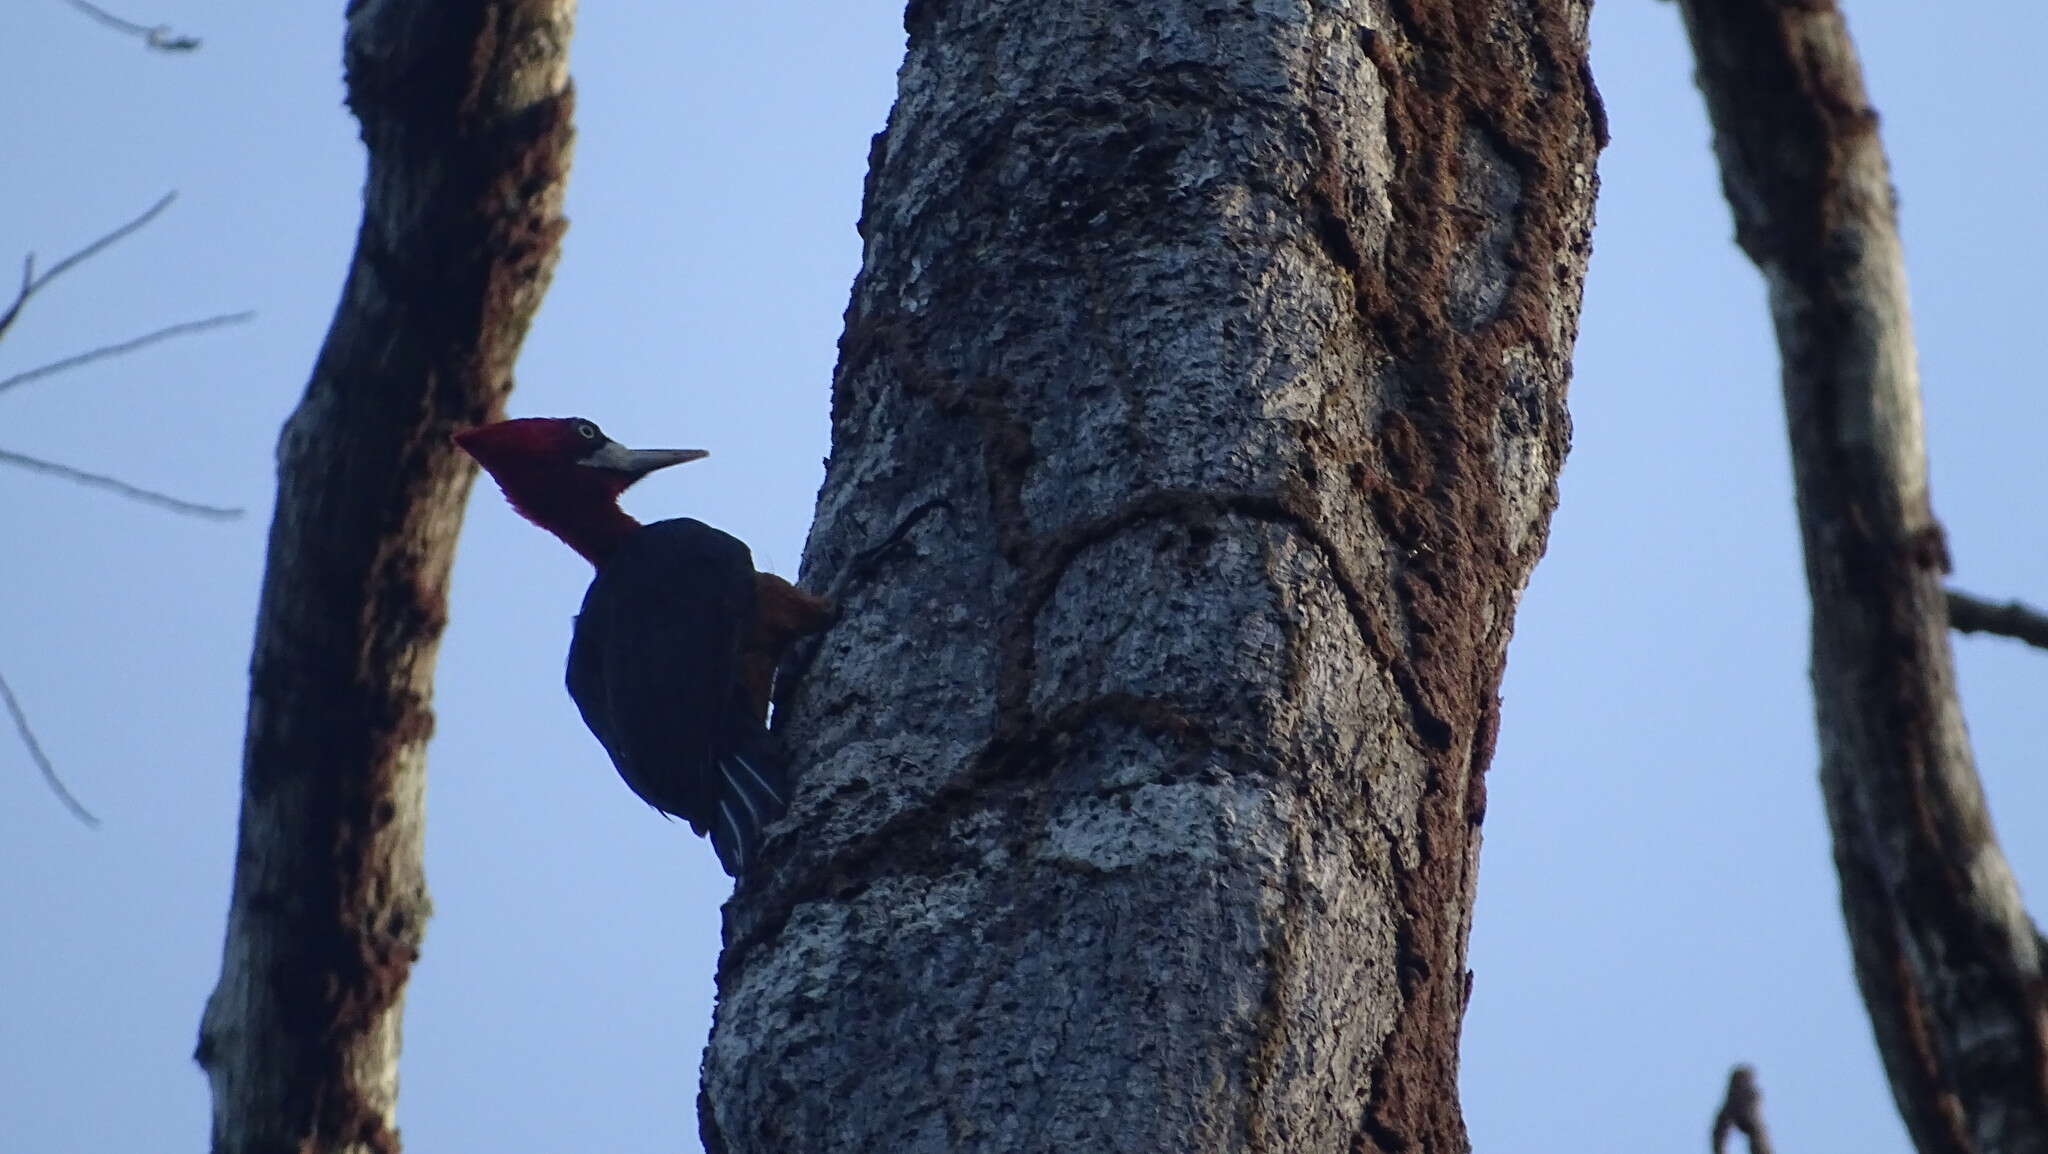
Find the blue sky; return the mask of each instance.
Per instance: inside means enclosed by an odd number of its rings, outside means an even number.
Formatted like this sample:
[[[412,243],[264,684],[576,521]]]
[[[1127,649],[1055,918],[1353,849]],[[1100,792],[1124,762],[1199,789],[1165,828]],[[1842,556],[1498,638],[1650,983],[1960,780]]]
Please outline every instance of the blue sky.
[[[1595,15],[1595,69],[1613,123],[1572,399],[1576,433],[1550,549],[1519,615],[1485,836],[1462,1091],[1476,1149],[1699,1150],[1728,1064],[1754,1061],[1783,1148],[1905,1151],[1849,973],[1813,769],[1804,596],[1762,288],[1733,246],[1675,8],[1642,0],[1608,0]],[[182,198],[153,228],[52,287],[0,344],[0,375],[175,320],[254,306],[256,322],[0,394],[0,446],[251,510],[230,525],[180,519],[28,473],[0,469],[0,664],[101,830],[81,828],[45,793],[24,753],[0,740],[0,891],[11,919],[0,965],[0,1084],[14,1148],[51,1152],[204,1145],[208,1103],[189,1050],[218,962],[233,844],[246,661],[272,486],[271,450],[329,320],[354,237],[362,160],[339,80],[340,6],[169,1],[125,14],[205,38],[196,55],[151,55],[54,0],[13,0],[0,20],[0,149],[0,254],[68,252],[176,187]],[[827,383],[858,246],[854,228],[869,137],[885,119],[901,49],[899,8],[817,1],[759,5],[584,5],[575,51],[580,127],[563,264],[519,366],[516,413],[590,415],[627,442],[707,447],[712,459],[650,480],[628,502],[642,516],[695,515],[749,540],[761,564],[794,574],[827,446]],[[725,882],[705,844],[652,814],[619,785],[561,689],[561,659],[587,567],[479,488],[458,565],[430,765],[428,871],[437,909],[409,997],[400,1121],[411,1148],[694,1150],[694,1103]],[[1963,585],[2048,601],[2044,395],[2031,345],[2048,245],[2036,228],[2048,95],[2034,80],[2048,11],[2010,1],[1944,10],[1893,2],[1849,4],[1901,191],[1939,508]],[[2044,891],[2048,658],[1999,641],[1960,642],[1965,704],[1994,809],[2024,887]]]

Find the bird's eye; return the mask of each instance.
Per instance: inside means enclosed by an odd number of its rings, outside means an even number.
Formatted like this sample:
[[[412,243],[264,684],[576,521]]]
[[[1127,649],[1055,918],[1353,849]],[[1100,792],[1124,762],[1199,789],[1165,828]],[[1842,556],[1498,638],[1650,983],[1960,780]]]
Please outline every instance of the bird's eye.
[[[596,426],[588,421],[576,424],[576,434],[587,441],[599,438],[599,432]]]

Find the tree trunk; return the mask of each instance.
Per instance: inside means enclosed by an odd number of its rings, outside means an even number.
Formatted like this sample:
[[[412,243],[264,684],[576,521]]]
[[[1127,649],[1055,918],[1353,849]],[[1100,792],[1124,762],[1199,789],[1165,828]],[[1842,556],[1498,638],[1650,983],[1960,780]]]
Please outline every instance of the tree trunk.
[[[874,146],[864,214],[865,260],[849,307],[833,398],[834,449],[806,557],[806,578],[844,606],[806,678],[784,695],[781,729],[805,775],[795,809],[731,904],[700,1118],[710,1152],[1465,1150],[1455,1077],[1479,826],[1512,611],[1544,544],[1569,427],[1563,401],[1588,246],[1599,116],[1586,69],[1583,3],[1401,0],[1388,24],[1354,7],[1161,1],[1067,5],[912,2],[897,107]]]
[[[215,1152],[387,1152],[399,1149],[393,1118],[403,990],[429,913],[421,863],[423,768],[433,664],[444,621],[447,577],[473,467],[449,442],[449,434],[500,412],[517,350],[553,268],[571,135],[566,53],[574,5],[567,0],[352,0],[345,47],[349,104],[361,122],[369,159],[363,222],[348,283],[302,402],[285,426],[278,449],[280,482],[254,647],[238,854],[221,978],[206,1007],[196,1057],[211,1081]]]
[[[1899,1108],[1922,1154],[2013,1154],[2048,1151],[2048,1001],[2037,938],[1995,837],[1973,765],[1955,685],[1944,591],[1946,547],[1929,503],[1920,399],[1893,196],[1878,134],[1843,18],[1827,0],[1681,0],[1740,244],[1766,276],[1777,335],[1813,617],[1813,663],[1822,781],[1857,975]]]

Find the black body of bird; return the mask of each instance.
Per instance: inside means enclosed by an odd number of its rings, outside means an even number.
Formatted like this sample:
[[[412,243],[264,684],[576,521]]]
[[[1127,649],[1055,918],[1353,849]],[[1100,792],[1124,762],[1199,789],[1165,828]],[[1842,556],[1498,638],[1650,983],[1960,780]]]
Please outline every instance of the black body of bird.
[[[691,518],[650,523],[629,535],[599,566],[576,621],[567,667],[567,689],[627,785],[650,806],[688,821],[698,834],[707,833],[727,874],[739,875],[759,841],[762,828],[785,811],[789,790],[788,773],[763,724],[752,715],[740,676],[742,648],[757,610],[752,554],[742,542]]]

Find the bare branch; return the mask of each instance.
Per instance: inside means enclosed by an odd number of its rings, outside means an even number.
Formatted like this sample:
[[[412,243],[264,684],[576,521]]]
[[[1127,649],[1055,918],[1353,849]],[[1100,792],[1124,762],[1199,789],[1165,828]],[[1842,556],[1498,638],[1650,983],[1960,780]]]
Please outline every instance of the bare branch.
[[[34,253],[25,255],[21,285],[15,299],[0,317],[0,337],[4,335],[14,322],[25,304],[38,291],[62,274],[147,225],[176,199],[177,192],[168,192],[143,213],[61,260],[39,276],[34,271]]]
[[[1721,1154],[1730,1132],[1739,1131],[1747,1138],[1750,1154],[1772,1154],[1772,1147],[1762,1118],[1760,1090],[1756,1082],[1753,1068],[1746,1064],[1739,1064],[1731,1070],[1723,1103],[1714,1120],[1712,1134],[1712,1149],[1715,1154]]]
[[[2015,639],[2040,648],[2048,648],[2048,614],[2016,600],[2000,603],[1990,601],[1950,588],[1947,595],[1951,626],[1959,632],[1970,633],[1982,632]]]
[[[122,18],[83,0],[66,0],[75,8],[85,13],[104,25],[126,34],[140,38],[149,49],[165,52],[189,52],[197,49],[201,43],[200,39],[176,34],[168,25],[147,26]]]
[[[124,355],[162,341],[248,321],[256,315],[253,310],[244,310],[170,325],[136,337],[88,350],[0,379],[0,392],[49,376],[101,360]]]
[[[0,464],[9,464],[33,471],[56,476],[82,484],[107,490],[132,500],[161,507],[183,514],[217,520],[237,519],[244,514],[244,509],[208,505],[189,501],[157,491],[133,485],[114,477],[82,470],[6,450],[0,448]]]
[[[97,828],[101,822],[66,787],[33,732],[26,714],[4,676],[0,676],[0,697],[13,720],[20,738],[50,789],[76,818],[90,828]]]
[[[1812,612],[1810,638],[1821,782],[1856,975],[1897,1106],[1918,1151],[2012,1153],[2047,1151],[2048,981],[2038,935],[1997,838],[1971,750],[1958,695],[1944,579],[1950,559],[1930,503],[1922,405],[1893,184],[1860,64],[1837,0],[1680,0],[1739,244],[1763,274],[1782,361],[1781,382]]]
[[[555,264],[573,130],[567,59],[576,5],[570,0],[485,0],[453,4],[358,0],[347,7],[347,104],[360,121],[376,178],[364,187],[358,261],[372,261],[389,274],[355,278],[343,294],[277,455],[278,493],[250,666],[250,701],[258,721],[247,728],[233,888],[219,979],[202,1015],[195,1056],[213,1091],[212,1149],[223,1151],[397,1150],[397,1067],[405,991],[431,910],[422,861],[429,703],[458,528],[475,469],[448,436],[501,412],[519,349]],[[301,726],[263,723],[278,714],[321,719]],[[279,893],[316,893],[316,900],[278,902]],[[322,644],[301,644],[308,628],[320,630]]]

